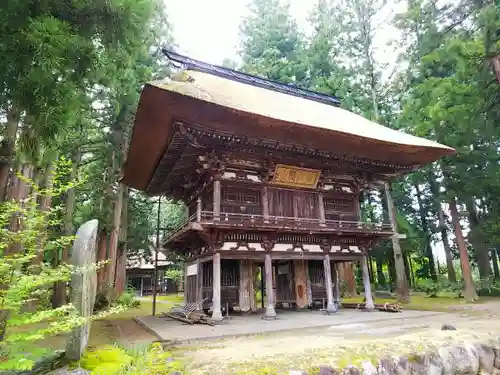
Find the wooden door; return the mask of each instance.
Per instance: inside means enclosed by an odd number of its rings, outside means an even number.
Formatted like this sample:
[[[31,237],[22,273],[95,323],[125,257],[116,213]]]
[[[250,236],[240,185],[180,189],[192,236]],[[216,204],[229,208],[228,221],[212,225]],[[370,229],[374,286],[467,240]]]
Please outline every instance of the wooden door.
[[[269,212],[270,216],[285,217],[294,217],[293,190],[289,190],[274,188],[269,188],[268,191]]]
[[[307,192],[299,191],[295,191],[294,194],[294,218],[310,218],[317,219],[319,218],[318,205],[318,198],[316,193]]]

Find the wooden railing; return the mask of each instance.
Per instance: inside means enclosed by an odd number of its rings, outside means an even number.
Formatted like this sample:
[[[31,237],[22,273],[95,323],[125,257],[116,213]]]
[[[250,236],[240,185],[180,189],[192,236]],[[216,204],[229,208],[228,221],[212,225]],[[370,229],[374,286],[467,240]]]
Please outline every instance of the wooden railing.
[[[218,218],[214,217],[213,211],[201,211],[201,217],[200,224],[221,225],[231,225],[254,228],[257,227],[273,227],[277,229],[292,228],[297,229],[316,230],[320,229],[324,230],[357,232],[361,233],[372,232],[393,233],[392,226],[386,223],[380,223],[352,221],[352,215],[345,215],[349,220],[342,220],[342,214],[339,220],[325,220],[323,223],[320,219],[312,218],[297,218],[291,217],[269,216],[265,218],[263,215],[256,215],[236,213],[228,213],[222,212]],[[169,239],[181,231],[188,226],[188,224],[197,222],[197,215],[192,215],[172,231],[165,239]]]

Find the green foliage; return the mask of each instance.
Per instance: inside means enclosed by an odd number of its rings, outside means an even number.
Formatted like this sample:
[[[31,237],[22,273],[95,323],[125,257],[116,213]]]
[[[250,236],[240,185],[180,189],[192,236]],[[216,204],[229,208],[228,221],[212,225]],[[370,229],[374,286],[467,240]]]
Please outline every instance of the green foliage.
[[[250,14],[244,19],[241,28],[241,41],[242,47],[240,54],[243,61],[243,70],[249,73],[264,76],[270,79],[284,83],[292,83],[303,86],[306,75],[306,67],[304,63],[304,40],[298,29],[297,23],[290,15],[289,5],[283,4],[278,0],[253,0],[249,5]]]
[[[0,207],[0,226],[7,229],[0,232],[0,316],[6,326],[2,332],[3,339],[0,343],[0,356],[5,359],[0,364],[0,369],[29,369],[46,350],[36,344],[39,340],[66,332],[83,323],[84,319],[80,317],[76,309],[70,304],[53,309],[40,302],[48,298],[53,282],[68,282],[73,272],[86,272],[82,270],[77,270],[67,265],[53,266],[48,263],[39,263],[35,261],[40,252],[52,253],[70,245],[73,237],[51,237],[47,231],[47,225],[51,226],[56,225],[57,212],[64,208],[58,207],[47,212],[39,211],[35,196],[58,196],[74,185],[60,183],[60,175],[56,174],[54,178],[54,185],[52,189],[41,189],[29,181],[25,181],[33,191],[24,202],[5,202]],[[10,224],[14,218],[19,226],[15,228]]]
[[[85,369],[90,370],[92,375],[141,375],[145,374],[158,375],[168,375],[175,371],[183,371],[183,365],[177,361],[173,360],[171,353],[164,351],[160,343],[155,343],[151,345],[144,345],[125,348],[117,345],[103,347],[88,353],[81,359],[80,366]]]
[[[134,290],[127,290],[119,296],[116,301],[117,304],[122,306],[126,308],[136,308],[140,306],[140,301],[136,298],[136,294]]]
[[[171,279],[175,281],[176,282],[180,281],[183,275],[183,273],[181,270],[177,269],[168,269],[165,273],[165,278]]]

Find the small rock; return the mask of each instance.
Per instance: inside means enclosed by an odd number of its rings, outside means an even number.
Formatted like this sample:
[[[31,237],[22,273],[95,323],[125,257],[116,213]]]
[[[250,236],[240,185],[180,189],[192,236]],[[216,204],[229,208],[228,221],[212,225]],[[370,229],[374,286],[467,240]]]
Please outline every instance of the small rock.
[[[362,374],[365,375],[376,375],[378,374],[377,369],[372,363],[368,361],[364,361],[361,365]]]
[[[91,373],[90,371],[80,368],[73,369],[65,368],[61,368],[49,374],[52,375],[90,375]]]
[[[406,372],[406,367],[407,363],[406,361],[405,366],[403,369],[400,365],[400,360],[397,358],[390,357],[386,357],[386,358],[381,359],[378,364],[377,371],[379,375],[394,375],[401,374]]]
[[[481,344],[476,344],[475,346],[479,359],[479,365],[482,371],[488,374],[492,373],[494,368],[495,354],[492,347],[487,345]]]
[[[444,331],[451,330],[457,330],[456,327],[450,324],[443,324],[441,328],[441,330],[446,330]]]
[[[343,375],[361,375],[361,373],[359,369],[356,366],[350,365],[343,369],[342,374]]]
[[[319,375],[336,375],[340,372],[330,367],[324,366],[320,366],[319,369]]]

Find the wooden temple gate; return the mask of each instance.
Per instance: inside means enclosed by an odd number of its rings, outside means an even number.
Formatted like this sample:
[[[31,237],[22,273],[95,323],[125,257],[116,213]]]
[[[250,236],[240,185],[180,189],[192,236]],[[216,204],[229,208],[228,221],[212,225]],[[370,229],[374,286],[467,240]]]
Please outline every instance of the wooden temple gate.
[[[181,255],[186,261],[186,281],[185,296],[188,302],[206,300],[205,307],[213,310],[212,319],[222,319],[222,308],[238,306],[241,311],[254,311],[261,301],[256,299],[258,284],[256,275],[260,273],[261,294],[265,296],[266,318],[275,317],[275,303],[291,303],[300,309],[325,299],[327,312],[336,311],[339,297],[339,264],[358,260],[362,265],[367,307],[373,306],[366,258],[369,250],[378,241],[395,237],[394,223],[362,222],[359,203],[363,191],[386,187],[391,179],[416,169],[455,151],[443,145],[386,128],[340,108],[338,98],[274,82],[201,62],[167,51],[167,57],[187,68],[176,79],[149,83],[142,92],[131,141],[123,182],[150,195],[162,195],[184,202],[189,209],[188,219],[166,237],[162,244],[164,250]],[[403,260],[395,246],[395,261],[399,266]]]

